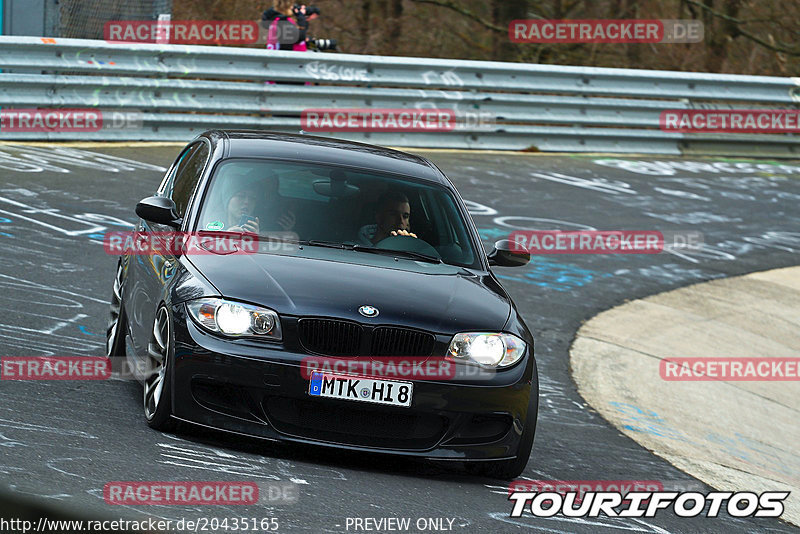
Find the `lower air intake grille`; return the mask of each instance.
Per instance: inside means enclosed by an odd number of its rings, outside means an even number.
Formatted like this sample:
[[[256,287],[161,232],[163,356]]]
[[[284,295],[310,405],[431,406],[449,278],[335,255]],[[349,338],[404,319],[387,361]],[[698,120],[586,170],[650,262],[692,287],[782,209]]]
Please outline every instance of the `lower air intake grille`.
[[[349,402],[347,406],[326,402],[327,399],[311,401],[278,397],[270,397],[264,401],[265,410],[273,427],[280,432],[304,438],[332,442],[356,445],[413,450],[424,450],[432,448],[439,442],[445,431],[447,422],[444,418],[431,414],[403,413],[396,409],[362,407],[357,403]]]

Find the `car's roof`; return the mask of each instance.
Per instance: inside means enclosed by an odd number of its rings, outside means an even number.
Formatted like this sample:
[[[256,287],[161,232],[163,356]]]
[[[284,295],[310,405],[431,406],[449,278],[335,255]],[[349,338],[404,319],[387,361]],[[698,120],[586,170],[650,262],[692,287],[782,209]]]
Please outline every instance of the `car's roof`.
[[[206,132],[203,136],[223,141],[227,144],[224,157],[263,157],[344,165],[405,175],[446,185],[450,185],[433,164],[423,157],[383,147],[331,138],[252,130],[219,130]]]

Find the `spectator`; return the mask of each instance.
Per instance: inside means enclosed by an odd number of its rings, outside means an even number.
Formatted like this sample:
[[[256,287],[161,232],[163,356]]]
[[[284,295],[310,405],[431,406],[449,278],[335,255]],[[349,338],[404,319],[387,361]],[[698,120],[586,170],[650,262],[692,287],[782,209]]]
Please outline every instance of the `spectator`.
[[[312,6],[308,7],[304,5],[297,6],[290,0],[275,0],[275,4],[262,14],[262,21],[269,26],[267,49],[282,50],[307,51],[307,39],[306,35],[309,21],[314,19],[320,14],[319,9]]]

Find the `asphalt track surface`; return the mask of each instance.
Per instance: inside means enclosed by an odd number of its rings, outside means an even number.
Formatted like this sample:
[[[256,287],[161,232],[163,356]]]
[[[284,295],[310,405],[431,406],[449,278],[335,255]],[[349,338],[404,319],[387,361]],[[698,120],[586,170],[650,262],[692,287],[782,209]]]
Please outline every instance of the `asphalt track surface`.
[[[659,480],[666,485],[693,480],[623,435],[590,409],[577,393],[568,368],[568,348],[581,322],[622,302],[701,281],[800,264],[800,167],[798,162],[757,162],[699,159],[692,163],[671,158],[582,156],[543,156],[423,151],[451,177],[464,198],[472,202],[473,216],[487,245],[516,229],[606,229],[701,231],[706,243],[701,251],[644,255],[537,256],[526,268],[496,268],[534,334],[541,387],[539,419],[533,454],[523,477],[550,480]],[[133,381],[0,381],[0,466],[2,489],[52,502],[84,515],[128,518],[277,517],[281,531],[346,532],[347,517],[401,517],[454,519],[453,532],[794,532],[798,529],[775,519],[720,517],[681,518],[662,510],[653,518],[537,519],[527,512],[512,520],[505,484],[424,462],[276,444],[182,426],[176,434],[163,434],[147,428],[142,415],[140,386]],[[103,231],[122,230],[135,219],[134,204],[154,191],[178,147],[87,148],[61,152],[51,149],[0,146],[0,355],[101,355],[116,257],[105,255],[101,243]],[[299,501],[259,506],[111,506],[101,496],[107,481],[238,480],[297,483]],[[797,450],[756,460],[797,471]],[[743,447],[721,436],[720,446]]]

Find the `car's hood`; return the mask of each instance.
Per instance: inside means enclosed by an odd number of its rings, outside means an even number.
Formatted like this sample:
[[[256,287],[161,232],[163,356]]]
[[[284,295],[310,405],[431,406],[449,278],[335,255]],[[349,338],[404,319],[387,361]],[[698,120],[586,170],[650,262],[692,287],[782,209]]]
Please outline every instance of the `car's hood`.
[[[350,251],[306,249],[303,257],[267,254],[215,256],[211,255],[193,256],[190,260],[202,272],[224,297],[266,306],[286,315],[337,317],[373,324],[397,324],[442,333],[476,330],[498,330],[504,326],[510,313],[510,301],[501,287],[488,275],[481,275],[453,265],[426,263]],[[359,308],[365,305],[375,306],[379,311],[378,317],[367,318],[359,314]]]

